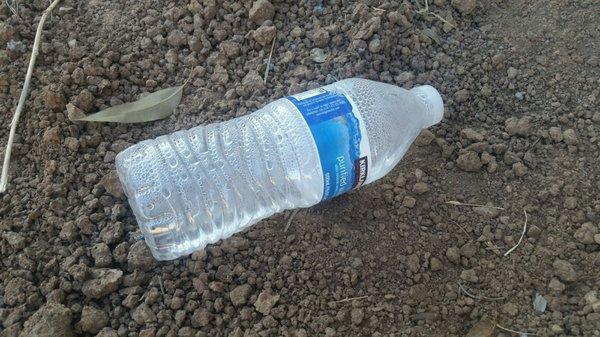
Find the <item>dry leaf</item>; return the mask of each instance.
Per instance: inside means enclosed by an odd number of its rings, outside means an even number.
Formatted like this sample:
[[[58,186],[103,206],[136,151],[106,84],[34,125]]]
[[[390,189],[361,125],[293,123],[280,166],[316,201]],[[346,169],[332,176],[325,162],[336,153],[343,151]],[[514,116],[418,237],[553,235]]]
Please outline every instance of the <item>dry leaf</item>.
[[[120,123],[137,123],[153,121],[165,118],[172,114],[181,101],[183,88],[183,84],[182,86],[166,88],[150,94],[134,102],[127,103],[108,108],[104,110],[79,118],[73,119],[73,121],[117,122]]]

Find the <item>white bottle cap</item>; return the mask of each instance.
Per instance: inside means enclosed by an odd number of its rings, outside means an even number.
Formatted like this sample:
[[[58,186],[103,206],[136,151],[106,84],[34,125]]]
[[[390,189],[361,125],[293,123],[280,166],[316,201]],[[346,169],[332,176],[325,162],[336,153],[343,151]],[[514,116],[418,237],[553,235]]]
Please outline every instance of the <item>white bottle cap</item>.
[[[417,86],[410,90],[412,92],[420,98],[421,98],[423,102],[427,108],[428,112],[428,116],[426,118],[424,128],[434,125],[438,123],[442,120],[444,112],[443,100],[441,96],[437,90],[433,87],[429,85],[424,85],[422,86]]]

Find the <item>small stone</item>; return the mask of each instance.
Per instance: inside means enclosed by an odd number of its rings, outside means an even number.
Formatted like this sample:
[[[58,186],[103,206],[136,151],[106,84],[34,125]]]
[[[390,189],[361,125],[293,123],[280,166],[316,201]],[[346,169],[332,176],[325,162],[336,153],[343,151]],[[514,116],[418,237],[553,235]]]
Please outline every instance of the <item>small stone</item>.
[[[105,327],[108,322],[108,317],[106,313],[102,310],[89,306],[84,306],[81,313],[81,318],[79,324],[82,330],[82,331],[94,334],[99,332],[103,328]]]
[[[598,230],[597,226],[590,222],[585,222],[587,223],[582,224],[580,228],[576,230],[574,234],[574,238],[580,242],[584,244],[594,244],[595,242],[595,235],[598,234]]]
[[[432,257],[430,260],[430,267],[432,271],[438,271],[443,269],[443,265],[441,260],[435,257]]]
[[[65,147],[69,149],[69,150],[73,152],[77,152],[79,148],[79,142],[76,138],[72,137],[67,137],[66,139],[65,137],[64,143]]]
[[[214,70],[212,75],[211,76],[211,81],[222,85],[226,85],[229,81],[229,75],[227,71],[223,66],[219,65],[217,65]]]
[[[128,265],[131,269],[135,269],[143,271],[148,271],[156,266],[156,261],[152,255],[148,247],[144,241],[137,241],[130,247],[129,252],[127,256],[127,261]]]
[[[98,337],[119,337],[118,332],[113,329],[109,327],[105,327],[95,336]]]
[[[418,146],[426,146],[430,145],[433,140],[435,139],[435,135],[429,130],[428,129],[424,129],[424,131],[423,129],[417,138],[416,137],[415,144]]]
[[[398,84],[403,84],[407,82],[412,81],[416,78],[415,77],[414,73],[409,71],[405,71],[396,76],[394,79]],[[426,129],[422,131],[429,131]]]
[[[402,203],[403,206],[408,208],[412,208],[414,207],[416,203],[416,199],[410,196],[405,196]]]
[[[456,161],[457,166],[462,170],[468,172],[476,172],[480,170],[483,165],[478,154],[476,152],[468,150],[459,155]]]
[[[428,184],[423,182],[418,182],[414,184],[413,188],[413,192],[419,195],[423,194],[431,190]]]
[[[560,259],[556,259],[553,263],[553,267],[555,275],[559,277],[562,280],[568,282],[573,282],[577,280],[577,274],[573,266],[570,262]]]
[[[468,270],[463,270],[460,275],[460,278],[465,281],[471,283],[478,283],[479,281],[479,277],[477,276],[477,272],[473,269],[466,269]]]
[[[167,38],[167,43],[172,46],[175,47],[185,46],[188,42],[188,35],[183,32],[183,31],[179,30],[175,29],[177,30],[171,30],[168,35]]]
[[[120,198],[124,196],[124,192],[121,184],[119,180],[118,175],[116,170],[112,170],[102,178],[99,183],[104,188],[107,193],[117,198]]]
[[[470,94],[468,90],[464,89],[462,89],[454,93],[454,99],[459,103],[466,102],[469,98]]]
[[[466,128],[466,129],[461,130],[461,137],[474,142],[480,142],[484,140],[484,136],[480,133],[470,128]]]
[[[560,142],[563,140],[563,136],[562,131],[560,127],[550,127],[549,130],[549,135],[552,140],[556,142]]]
[[[452,263],[456,264],[460,263],[460,249],[457,247],[449,247],[446,252],[446,256]]]
[[[60,142],[60,130],[58,126],[55,126],[45,131],[42,137],[42,141],[45,143],[52,144],[56,144]]]
[[[112,262],[112,254],[110,249],[106,243],[99,243],[92,246],[91,250],[91,254],[94,260],[95,267],[109,267]]]
[[[408,268],[411,272],[416,273],[419,271],[420,267],[420,261],[418,255],[414,254],[412,254],[407,257],[406,264]]]
[[[256,29],[253,33],[253,37],[256,42],[263,46],[269,45],[276,35],[276,30],[275,26],[260,26],[260,27]]]
[[[18,250],[24,249],[26,245],[26,241],[25,237],[18,233],[10,231],[7,231],[2,233],[2,238],[8,242],[8,243],[13,249]]]
[[[47,88],[44,88],[41,94],[41,98],[49,109],[60,109],[64,108],[66,103],[65,100],[64,95],[60,92],[55,91],[50,89],[51,88],[45,87]]]
[[[321,27],[317,27],[307,33],[307,37],[313,42],[315,46],[321,48],[325,47],[329,43],[330,37],[329,32]]]
[[[509,135],[526,136],[530,135],[531,129],[531,118],[529,117],[515,118],[517,117],[511,117],[505,121],[505,130]]]
[[[61,304],[55,303],[47,303],[47,304],[38,309],[25,323],[22,331],[19,337],[68,337],[75,336],[71,326],[71,310]]]
[[[75,99],[73,104],[85,112],[89,112],[93,107],[93,105],[95,98],[89,90],[85,89],[80,92],[80,93]]]
[[[241,306],[247,303],[248,298],[249,298],[252,291],[252,287],[248,284],[244,284],[236,287],[231,291],[229,295],[231,301],[234,306]]]
[[[501,68],[504,63],[506,59],[506,57],[504,54],[500,53],[499,54],[495,54],[491,59],[492,65],[496,68],[498,69]]]
[[[561,293],[565,290],[566,286],[556,278],[552,278],[549,283],[548,288],[556,293],[560,294]]]
[[[481,206],[479,207],[474,207],[473,210],[475,213],[487,219],[491,219],[495,218],[500,214],[500,210],[494,207]]]
[[[568,129],[564,131],[562,135],[565,143],[568,145],[577,145],[578,143],[578,139],[574,129]]]
[[[275,13],[275,9],[273,5],[267,0],[259,0],[254,2],[249,12],[249,19],[259,25],[263,23],[264,21],[273,19]]]
[[[519,162],[516,163],[514,163],[512,167],[513,171],[517,177],[521,177],[527,174],[528,169],[523,163]]]
[[[259,295],[254,304],[255,309],[264,315],[268,315],[273,307],[278,301],[280,296],[277,294],[271,294],[263,290]]]
[[[354,38],[360,40],[368,40],[376,32],[381,28],[381,18],[378,16],[374,16],[364,23],[354,35]]]
[[[88,297],[97,299],[102,298],[116,291],[122,280],[123,272],[117,269],[112,269],[100,268],[92,271],[92,279],[85,281],[82,287],[83,294]]]
[[[507,75],[509,79],[515,79],[518,74],[518,70],[512,67],[509,67],[507,71]]]
[[[156,322],[157,318],[155,314],[147,303],[144,302],[138,306],[133,312],[131,316],[134,321],[140,325],[143,325],[149,323]]]
[[[364,312],[362,308],[354,308],[353,310],[352,308],[350,315],[352,324],[355,325],[360,325],[362,322],[364,318]]]
[[[570,197],[566,197],[563,206],[567,209],[572,210],[577,208],[578,202],[578,201],[577,197],[571,196]]]
[[[513,303],[507,303],[503,305],[502,310],[502,311],[510,316],[514,316],[513,317],[517,315],[519,311],[518,310],[518,306]]]
[[[380,52],[382,48],[382,44],[380,39],[373,39],[369,42],[368,47],[368,48],[370,52],[375,54]]]
[[[213,316],[206,308],[202,307],[201,307],[197,309],[196,309],[193,314],[191,318],[191,322],[193,327],[202,327],[207,326],[210,322],[212,320]]]
[[[492,337],[496,335],[496,324],[488,318],[483,318],[472,327],[467,333],[464,337]]]

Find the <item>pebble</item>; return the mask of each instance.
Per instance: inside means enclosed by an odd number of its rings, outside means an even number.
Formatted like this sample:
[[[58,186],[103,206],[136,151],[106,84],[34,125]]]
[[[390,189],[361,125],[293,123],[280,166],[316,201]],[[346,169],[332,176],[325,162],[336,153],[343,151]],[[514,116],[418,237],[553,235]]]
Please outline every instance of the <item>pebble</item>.
[[[577,280],[577,274],[573,266],[570,262],[560,259],[556,259],[552,264],[554,271],[555,275],[563,281],[568,282],[573,282]]]
[[[465,89],[462,89],[454,93],[454,100],[455,98],[456,102],[461,103],[465,102],[469,99],[470,95],[469,91]]]
[[[496,335],[496,324],[488,318],[483,318],[474,325],[467,333],[464,337],[492,337]]]
[[[460,253],[460,249],[457,247],[449,247],[446,251],[446,256],[452,263],[456,264],[460,263],[460,257],[461,259]]]
[[[472,141],[477,142],[481,142],[485,139],[483,135],[480,133],[470,128],[466,128],[462,130],[461,130],[460,134],[462,138]]]
[[[143,271],[148,271],[156,266],[156,261],[152,255],[148,247],[144,241],[137,241],[130,247],[129,252],[127,256],[127,261],[128,265],[131,269],[135,269]]]
[[[275,9],[273,5],[267,0],[259,0],[254,2],[249,12],[249,16],[250,20],[259,25],[263,23],[264,21],[273,19],[275,13]]]
[[[328,31],[320,27],[316,27],[307,33],[307,37],[313,42],[316,47],[321,48],[326,47],[330,40],[330,36]]]
[[[441,260],[435,257],[432,257],[430,260],[430,267],[432,271],[438,271],[443,269],[443,264]]]
[[[532,128],[531,123],[531,118],[527,116],[527,117],[518,118],[514,117],[509,118],[505,122],[505,131],[511,136],[515,135],[520,136],[529,136]]]
[[[269,45],[276,35],[276,28],[273,26],[260,26],[260,27],[256,29],[253,33],[253,37],[256,42],[263,46],[265,46]]]
[[[140,325],[143,325],[157,321],[157,317],[150,307],[146,302],[143,302],[134,310],[131,316],[134,321]]]
[[[476,9],[477,5],[477,4],[476,0],[452,0],[451,5],[456,9],[462,14],[466,15],[470,14]]]
[[[104,297],[116,291],[121,283],[123,275],[123,271],[116,269],[111,269],[101,268],[92,270],[92,279],[85,281],[82,287],[82,291],[84,295],[90,298],[99,299]]]
[[[19,337],[68,337],[75,336],[71,324],[71,310],[61,304],[55,303],[48,303],[41,307],[25,322],[24,327]]]
[[[416,203],[416,199],[410,196],[405,196],[402,203],[403,206],[408,208],[412,208],[414,207]]]
[[[527,166],[520,162],[516,162],[518,163],[514,163],[512,167],[513,171],[517,177],[522,177],[527,174],[528,170]]]
[[[579,143],[577,135],[574,129],[566,129],[562,134],[564,142],[568,145],[576,145]]]
[[[468,172],[478,172],[483,165],[478,154],[473,151],[468,150],[460,154],[456,161],[457,166],[462,170]]]
[[[200,307],[194,311],[192,316],[191,318],[191,322],[193,327],[202,327],[206,326],[210,323],[213,318],[213,316],[206,308],[202,307]]]
[[[475,213],[485,218],[486,219],[492,219],[496,218],[500,214],[500,210],[496,208],[492,207],[481,206],[479,207],[474,207],[473,210]]]
[[[105,327],[108,322],[108,317],[106,313],[102,310],[87,305],[83,307],[81,314],[81,318],[79,324],[83,332],[91,333],[93,334],[98,333],[101,329]]]
[[[262,291],[258,296],[254,304],[257,311],[264,315],[269,315],[270,311],[280,298],[280,295],[276,294],[272,294],[265,291]]]
[[[98,184],[103,187],[107,193],[117,198],[120,198],[124,196],[123,188],[121,184],[116,170],[112,170],[103,177]]]
[[[507,75],[509,79],[515,79],[518,74],[518,70],[516,68],[510,67],[509,67],[507,71]]]
[[[423,182],[418,182],[414,184],[413,188],[413,192],[419,195],[426,193],[430,191],[430,188],[428,184]]]
[[[65,107],[66,102],[63,93],[55,91],[48,87],[47,87],[42,90],[41,97],[47,107],[51,109],[61,109]]]
[[[563,136],[562,131],[560,127],[550,127],[548,133],[551,139],[556,142],[560,142],[563,140]]]
[[[583,224],[582,223],[581,227],[576,230],[574,234],[574,238],[578,241],[584,244],[595,244],[595,235],[597,235],[599,231],[597,226],[590,222],[587,222]]]
[[[351,319],[351,323],[356,326],[361,324],[364,318],[364,312],[362,308],[355,308],[351,310],[350,315]]]
[[[243,305],[247,303],[248,299],[250,296],[252,291],[252,287],[248,284],[245,284],[237,286],[230,292],[229,296],[231,301],[234,306],[238,307]]]

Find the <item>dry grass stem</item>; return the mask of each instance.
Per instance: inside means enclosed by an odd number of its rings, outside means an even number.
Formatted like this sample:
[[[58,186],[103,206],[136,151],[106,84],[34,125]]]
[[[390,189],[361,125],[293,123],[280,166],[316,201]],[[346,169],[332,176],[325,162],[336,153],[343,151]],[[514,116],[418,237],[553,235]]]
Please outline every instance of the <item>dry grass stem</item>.
[[[504,256],[507,256],[508,255],[519,246],[523,239],[525,235],[527,228],[528,216],[526,210],[524,210],[525,218],[523,229],[520,237],[517,243],[504,254]]]
[[[13,1],[7,0],[5,0],[5,3],[8,8],[16,17],[20,19],[18,12],[18,9],[19,5],[18,0]],[[11,4],[12,2],[12,6]]]
[[[272,44],[267,62],[265,71],[264,80],[264,85],[265,83],[266,85],[268,76],[271,63],[272,56],[274,49],[275,43],[277,38],[276,35],[273,39]]]
[[[415,12],[418,14],[426,15],[430,15],[433,16],[442,22],[454,28],[456,28],[456,26],[445,19],[438,14],[433,12],[430,12],[429,9],[428,0],[425,0],[425,7]],[[416,4],[420,7],[418,4],[418,3]]]
[[[0,194],[5,193],[8,181],[8,173],[12,148],[19,118],[24,106],[27,96],[35,63],[39,50],[39,48],[43,26],[48,16],[60,1],[61,0],[54,0],[43,13],[39,22],[36,32],[30,60],[24,84],[20,96],[17,107],[10,126],[10,131],[5,153],[1,176],[0,179]]]
[[[294,209],[296,210],[293,210],[288,220],[284,229],[284,232],[287,232],[294,218],[299,211],[299,209]]]
[[[476,299],[483,300],[496,301],[501,300],[506,298],[504,297],[493,297],[481,296],[475,295],[471,293],[459,282],[457,282],[458,285],[460,290],[466,295],[469,297]]]
[[[447,201],[444,203],[457,206],[480,207],[485,207],[500,210],[505,210],[505,208],[494,206],[484,205],[478,204],[464,203],[457,201]]]
[[[537,334],[535,333],[527,332],[523,332],[514,330],[507,328],[504,327],[496,323],[496,327],[502,330],[513,333],[518,334],[521,336],[524,335],[534,336]]]
[[[333,301],[333,303],[340,303],[347,302],[355,300],[359,300],[364,299],[369,297],[369,295],[363,295],[365,296],[360,296],[356,297],[341,299],[343,300]]]

